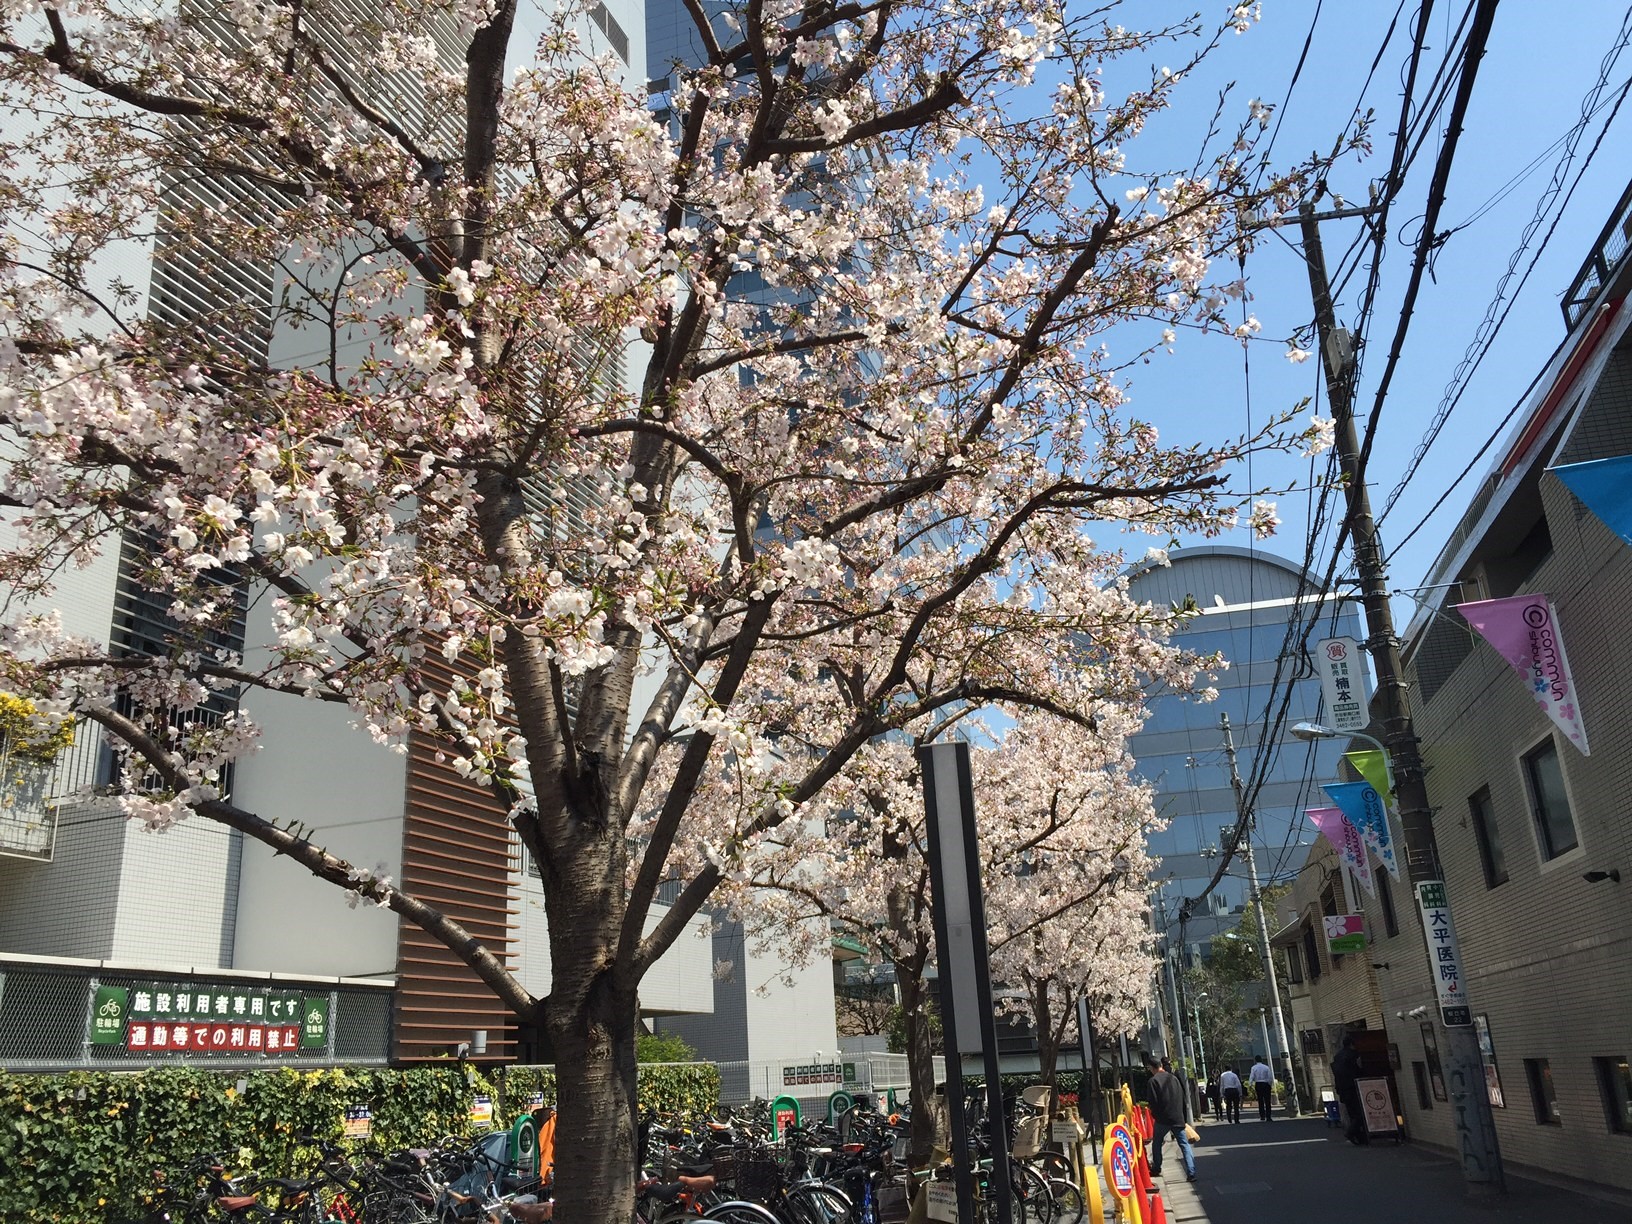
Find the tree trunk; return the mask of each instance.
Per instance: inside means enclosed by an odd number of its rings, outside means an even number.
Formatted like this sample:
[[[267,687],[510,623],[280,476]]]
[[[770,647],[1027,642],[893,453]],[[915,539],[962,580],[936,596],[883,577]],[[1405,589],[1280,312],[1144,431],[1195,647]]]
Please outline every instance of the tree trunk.
[[[632,1217],[635,1180],[636,1006],[634,998],[621,998],[607,988],[596,991],[574,1015],[562,1015],[552,1005],[549,1028],[555,1045],[558,1104],[561,1121],[556,1133],[556,1215],[579,1224],[626,1224]]]
[[[1032,1005],[1039,1055],[1039,1073],[1037,1082],[1050,1088],[1050,1103],[1051,1117],[1057,1110],[1058,1103],[1056,1089],[1057,1065],[1060,1042],[1052,1014],[1048,982],[1044,980],[1034,983]]]
[[[912,1109],[907,1158],[909,1168],[920,1169],[929,1164],[934,1146],[934,1105],[936,1085],[933,1062],[934,1053],[927,986],[923,975],[924,957],[919,955],[906,962],[896,962],[896,971],[902,994]]]

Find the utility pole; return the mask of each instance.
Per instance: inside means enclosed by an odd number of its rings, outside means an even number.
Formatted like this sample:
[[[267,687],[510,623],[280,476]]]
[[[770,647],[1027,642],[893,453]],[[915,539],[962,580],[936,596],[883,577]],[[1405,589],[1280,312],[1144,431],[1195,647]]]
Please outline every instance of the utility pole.
[[[1285,1057],[1288,1089],[1294,1117],[1302,1111],[1298,1093],[1292,1052],[1288,1037],[1279,995],[1278,982],[1269,940],[1268,922],[1263,904],[1254,851],[1255,814],[1246,808],[1243,785],[1237,767],[1236,753],[1228,714],[1221,714],[1221,723],[1232,788],[1236,799],[1238,819],[1242,824],[1245,835],[1245,857],[1249,878],[1249,898],[1257,913],[1259,947],[1275,1023],[1275,1033]],[[1272,1066],[1275,1051],[1269,1047],[1265,1053]],[[1270,1046],[1266,1020],[1265,1045]]]
[[[1300,208],[1304,254],[1309,276],[1329,401],[1336,427],[1340,461],[1347,488],[1348,520],[1368,630],[1367,648],[1373,658],[1382,710],[1382,741],[1391,762],[1409,880],[1419,895],[1421,886],[1430,885],[1441,899],[1445,896],[1419,744],[1413,728],[1381,549],[1371,511],[1352,408],[1354,358],[1350,334],[1336,325],[1317,221],[1310,204]],[[1468,1005],[1466,1023],[1444,1025],[1454,1118],[1465,1179],[1474,1194],[1505,1190],[1503,1167],[1485,1082],[1480,1052]]]
[[[1173,1018],[1173,1028],[1177,1049],[1171,1054],[1178,1070],[1183,1072],[1185,1063],[1190,1055],[1190,1037],[1184,1032],[1187,1018],[1184,1006],[1179,994],[1178,976],[1174,966],[1174,951],[1165,908],[1165,896],[1158,892],[1157,901],[1163,933],[1163,970],[1169,995],[1170,1013]],[[1192,1076],[1186,1074],[1181,1077],[1187,1089],[1185,1093],[1185,1117],[1187,1122],[1195,1122],[1192,1100],[1191,1084]]]

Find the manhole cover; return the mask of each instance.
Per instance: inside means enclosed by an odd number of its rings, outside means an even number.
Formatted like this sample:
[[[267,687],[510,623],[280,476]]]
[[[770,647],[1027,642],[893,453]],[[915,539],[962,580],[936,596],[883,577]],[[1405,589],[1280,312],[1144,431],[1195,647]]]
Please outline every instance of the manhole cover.
[[[1270,1184],[1262,1181],[1240,1183],[1216,1183],[1212,1187],[1217,1193],[1228,1195],[1265,1193],[1271,1190]]]

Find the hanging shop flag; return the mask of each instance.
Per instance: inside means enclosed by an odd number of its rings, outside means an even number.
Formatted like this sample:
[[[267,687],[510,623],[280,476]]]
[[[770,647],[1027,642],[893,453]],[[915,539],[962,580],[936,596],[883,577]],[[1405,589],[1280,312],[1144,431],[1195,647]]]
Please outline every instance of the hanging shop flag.
[[[1341,862],[1348,867],[1369,895],[1375,897],[1375,885],[1364,841],[1357,829],[1339,807],[1307,809],[1305,814],[1334,847]]]
[[[1352,637],[1342,636],[1322,640],[1315,645],[1313,654],[1316,670],[1321,682],[1325,709],[1324,721],[1330,728],[1342,732],[1363,731],[1370,721],[1366,674],[1360,643]]]
[[[1550,469],[1593,514],[1628,543],[1632,543],[1632,454],[1560,466]]]
[[[1379,859],[1396,881],[1400,878],[1387,811],[1381,796],[1369,781],[1324,784],[1323,789],[1359,832],[1364,843],[1377,853]]]
[[[1465,618],[1528,682],[1538,705],[1585,756],[1589,754],[1587,737],[1554,608],[1546,594],[1532,594],[1456,605]]]
[[[1360,775],[1383,797],[1385,805],[1391,805],[1392,797],[1392,790],[1386,754],[1379,750],[1345,752],[1345,759],[1349,761]]]
[[[1323,915],[1323,923],[1329,950],[1334,956],[1364,951],[1367,945],[1363,915],[1359,914]]]

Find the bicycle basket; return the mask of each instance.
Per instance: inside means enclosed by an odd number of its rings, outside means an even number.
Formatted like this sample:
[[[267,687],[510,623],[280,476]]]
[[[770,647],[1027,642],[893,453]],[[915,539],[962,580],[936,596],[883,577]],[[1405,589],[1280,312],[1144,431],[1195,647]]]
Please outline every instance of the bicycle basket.
[[[719,1181],[731,1181],[737,1176],[738,1164],[738,1158],[735,1151],[723,1150],[713,1154],[713,1176]]]
[[[738,1193],[744,1198],[762,1200],[773,1199],[780,1191],[783,1184],[783,1174],[781,1163],[769,1152],[746,1155],[737,1162],[736,1185]]]

